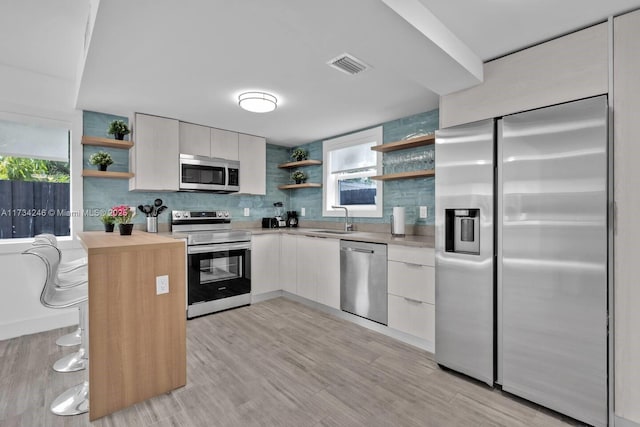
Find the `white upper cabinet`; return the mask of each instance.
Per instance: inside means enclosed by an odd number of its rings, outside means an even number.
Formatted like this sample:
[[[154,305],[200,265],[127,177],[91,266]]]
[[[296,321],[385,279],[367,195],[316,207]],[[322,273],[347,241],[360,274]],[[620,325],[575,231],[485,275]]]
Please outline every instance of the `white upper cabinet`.
[[[129,182],[129,190],[178,191],[179,183],[179,122],[176,120],[136,113],[135,118],[134,136],[136,143],[129,152],[130,158],[130,169],[135,175]]]
[[[210,133],[210,128],[205,126],[182,122],[179,122],[179,145],[181,154],[187,154],[210,157],[211,150]]]
[[[263,137],[259,137],[251,135],[239,134],[239,149],[240,171],[240,194],[266,195],[266,139]]]
[[[208,127],[184,122],[180,122],[180,153],[209,157],[213,157],[234,160],[239,160],[238,139],[238,133],[236,132]]]
[[[233,160],[239,160],[239,134],[236,132],[220,129],[210,128],[211,153],[211,157]]]

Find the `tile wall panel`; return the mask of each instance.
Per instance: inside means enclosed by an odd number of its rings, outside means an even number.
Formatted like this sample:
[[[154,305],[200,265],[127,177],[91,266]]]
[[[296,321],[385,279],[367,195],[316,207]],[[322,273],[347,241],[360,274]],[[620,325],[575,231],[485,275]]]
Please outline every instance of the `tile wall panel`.
[[[289,152],[286,147],[267,144],[267,192],[266,196],[216,194],[191,192],[128,192],[128,179],[83,178],[84,204],[85,212],[99,211],[120,204],[135,206],[142,204],[153,204],[154,199],[161,198],[169,210],[159,216],[159,223],[169,224],[169,211],[173,209],[198,210],[229,210],[235,222],[246,221],[256,221],[265,216],[274,216],[273,203],[280,201],[289,206],[288,192],[277,189],[278,185],[285,184],[288,180],[288,173],[277,168],[278,164],[288,161]],[[126,117],[115,116],[107,114],[85,111],[83,115],[83,135],[109,137],[106,132],[110,121],[117,119],[128,121]],[[84,151],[84,168],[96,168],[87,162],[91,153],[102,150],[109,152],[113,156],[115,163],[108,168],[113,171],[129,171],[128,151],[102,147],[85,146]],[[84,230],[100,230],[103,228],[98,216],[85,216],[84,221]],[[139,212],[133,223],[145,223],[144,215]],[[252,214],[248,217],[243,217],[244,207],[250,208]]]
[[[354,223],[389,223],[393,206],[404,206],[406,210],[406,223],[418,225],[433,225],[435,218],[433,214],[435,199],[434,189],[435,177],[392,181],[385,181],[383,191],[384,205],[383,218],[353,218]],[[388,122],[383,123],[383,144],[405,139],[415,134],[430,133],[438,129],[439,116],[438,109]],[[322,216],[322,189],[318,188],[290,190],[291,206],[299,212],[303,206],[307,212],[304,219],[309,220],[343,221],[341,218],[330,218]],[[402,150],[384,154],[383,164],[393,164],[394,170],[386,173],[408,171],[418,168],[424,168],[425,154],[434,150],[434,145],[407,150]],[[322,141],[316,141],[299,146],[309,151],[309,159],[322,160]],[[308,182],[317,182],[322,183],[322,166],[311,166],[303,169],[309,176]],[[419,219],[419,206],[428,206],[429,216],[425,219]],[[412,156],[423,160],[411,160]]]

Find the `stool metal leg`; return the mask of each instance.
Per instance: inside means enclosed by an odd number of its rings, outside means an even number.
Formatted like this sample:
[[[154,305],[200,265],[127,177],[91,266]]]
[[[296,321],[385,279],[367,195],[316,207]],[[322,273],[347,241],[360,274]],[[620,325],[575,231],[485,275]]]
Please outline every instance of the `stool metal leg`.
[[[54,363],[53,368],[55,371],[63,373],[80,371],[81,370],[86,369],[86,364],[85,349],[81,347],[78,351],[63,357]]]
[[[86,346],[82,345],[78,351],[63,357],[54,363],[53,368],[55,371],[65,373],[78,371],[86,369],[88,356],[86,354]],[[88,332],[86,328],[87,322],[86,309],[87,311],[87,303],[80,305],[80,320],[81,340],[85,341]]]
[[[88,412],[89,408],[89,381],[84,382],[68,389],[61,394],[54,400],[50,406],[51,412],[57,415],[64,416],[69,416],[82,414]],[[86,316],[87,304],[80,305],[80,326],[83,331],[82,336],[82,359],[87,367],[89,362],[88,357],[88,317]]]
[[[75,346],[81,344],[82,339],[81,336],[82,330],[79,326],[74,332],[64,335],[60,337],[55,341],[58,346],[66,347]]]
[[[68,416],[82,414],[88,412],[89,406],[89,383],[86,381],[67,390],[58,396],[53,402],[50,407],[51,412],[57,415]]]

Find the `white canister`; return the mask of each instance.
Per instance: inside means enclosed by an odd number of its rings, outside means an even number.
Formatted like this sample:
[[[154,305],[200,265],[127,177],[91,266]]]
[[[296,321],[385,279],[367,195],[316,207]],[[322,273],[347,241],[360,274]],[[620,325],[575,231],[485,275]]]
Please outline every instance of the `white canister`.
[[[393,207],[393,212],[391,218],[391,234],[394,236],[405,236],[405,207]]]

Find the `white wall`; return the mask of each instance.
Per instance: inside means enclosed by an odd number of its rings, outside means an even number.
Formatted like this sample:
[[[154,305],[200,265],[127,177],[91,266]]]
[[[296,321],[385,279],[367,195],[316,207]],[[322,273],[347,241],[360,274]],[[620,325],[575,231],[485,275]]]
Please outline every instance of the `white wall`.
[[[82,147],[80,142],[82,133],[82,112],[74,109],[75,84],[67,80],[0,64],[0,119],[49,126],[60,126],[72,130],[71,151],[71,210],[82,210]],[[23,242],[0,241],[0,340],[22,335],[48,330],[77,323],[78,319],[76,310],[58,310],[46,309],[40,304],[39,297],[41,290],[33,271],[27,270],[23,256],[19,254],[31,244],[27,239],[19,239]],[[65,260],[84,256],[78,241],[61,239],[60,246]],[[71,217],[72,234],[82,229],[82,217]]]
[[[2,280],[0,284],[0,331],[0,340],[53,329],[71,325],[78,323],[77,309],[56,310],[46,308],[40,304],[40,294],[42,290],[42,279],[43,271],[38,270],[39,266],[35,263],[26,259],[26,255],[20,255],[20,249],[25,249],[31,244],[23,244],[14,248],[18,253],[12,252],[0,254],[0,270],[2,274]],[[63,251],[65,259],[71,259],[80,257],[85,255],[81,249],[68,249]]]

